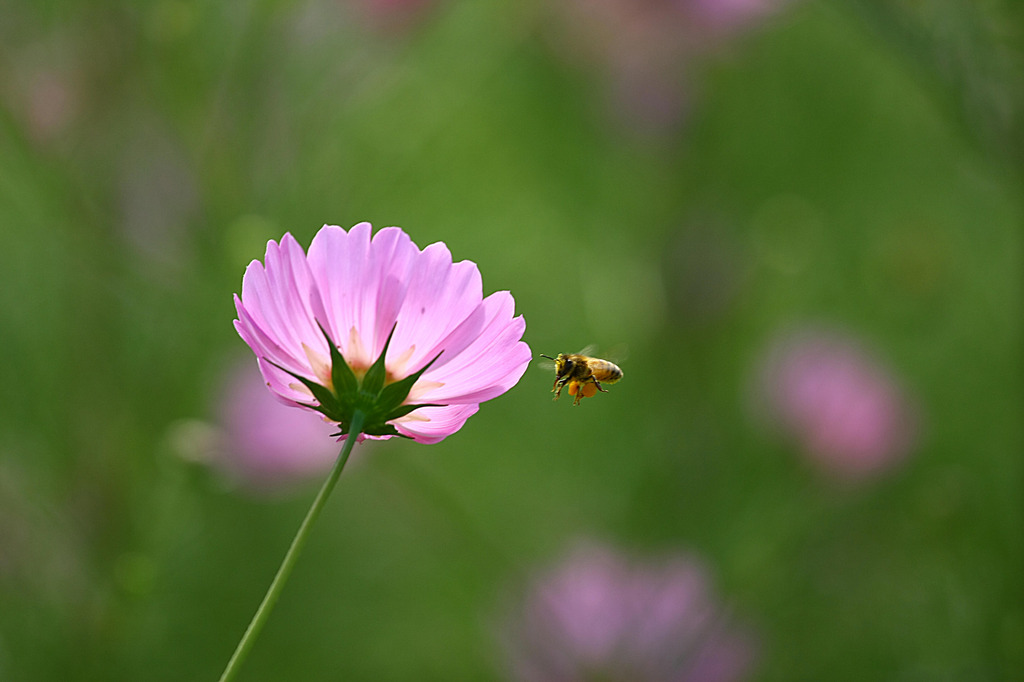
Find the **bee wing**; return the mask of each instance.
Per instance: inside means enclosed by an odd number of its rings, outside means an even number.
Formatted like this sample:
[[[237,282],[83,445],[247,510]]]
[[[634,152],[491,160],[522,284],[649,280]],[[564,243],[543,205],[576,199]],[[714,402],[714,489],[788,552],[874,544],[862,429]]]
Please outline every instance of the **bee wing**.
[[[623,342],[612,347],[606,352],[598,352],[596,344],[589,344],[578,353],[581,355],[603,359],[617,364],[621,363],[628,358],[628,345]]]
[[[629,358],[629,349],[627,343],[619,343],[609,349],[604,357],[606,359],[616,364],[621,364]]]

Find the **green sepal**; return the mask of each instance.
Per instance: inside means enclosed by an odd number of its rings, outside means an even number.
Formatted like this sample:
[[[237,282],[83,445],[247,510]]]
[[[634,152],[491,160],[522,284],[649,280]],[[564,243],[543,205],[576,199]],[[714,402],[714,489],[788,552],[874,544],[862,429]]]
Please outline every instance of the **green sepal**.
[[[441,353],[439,353],[418,371],[400,380],[386,386],[381,390],[378,398],[375,404],[377,409],[383,412],[389,412],[400,405],[408,396],[412,387],[424,372],[440,357]]]
[[[401,433],[397,429],[397,428],[388,422],[404,416],[421,407],[440,406],[432,404],[417,404],[415,405],[403,405],[388,413],[384,414],[380,412],[374,413],[381,416],[375,418],[364,425],[362,432],[367,435],[382,435],[399,436],[405,438],[411,438]],[[343,428],[341,436],[347,434],[347,428]]]
[[[313,396],[321,405],[309,407],[320,412],[333,421],[340,421],[346,418],[350,419],[351,408],[347,405],[328,389],[321,385],[297,374],[271,361],[265,360],[270,364],[293,377],[309,389]]]
[[[398,431],[395,426],[382,422],[378,422],[373,424],[369,424],[364,427],[363,433],[367,435],[382,436],[403,436]]]
[[[331,365],[331,379],[335,392],[340,396],[354,396],[358,388],[358,381],[354,373],[325,329],[318,321],[317,323],[329,346]]]
[[[348,436],[354,415],[358,411],[366,416],[360,432],[365,435],[410,437],[401,433],[389,422],[402,417],[421,407],[444,406],[440,404],[402,404],[407,398],[414,384],[441,355],[437,355],[416,372],[398,381],[385,385],[387,374],[385,358],[395,330],[394,326],[386,340],[382,351],[360,381],[322,325],[317,322],[330,348],[332,390],[268,360],[270,364],[297,380],[309,390],[319,404],[306,406],[322,413],[328,420],[338,423],[339,431],[334,436]]]
[[[385,342],[383,349],[378,357],[364,375],[360,391],[361,397],[365,396],[372,399],[375,405],[383,387],[386,377],[385,358],[393,335],[397,324],[392,328]]]
[[[388,412],[384,418],[383,421],[387,422],[405,416],[415,410],[424,407],[442,407],[442,404],[428,404],[415,404],[401,405]]]
[[[396,428],[392,425],[381,422],[374,424],[364,424],[360,434],[372,436],[396,436],[406,438],[411,438],[398,432]],[[347,436],[349,432],[348,424],[343,424],[338,432],[331,434],[331,437]]]

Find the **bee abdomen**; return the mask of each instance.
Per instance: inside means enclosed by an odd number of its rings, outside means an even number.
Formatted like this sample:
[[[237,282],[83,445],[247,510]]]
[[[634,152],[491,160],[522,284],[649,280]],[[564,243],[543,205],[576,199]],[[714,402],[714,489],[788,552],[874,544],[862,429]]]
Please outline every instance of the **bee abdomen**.
[[[622,378],[623,374],[622,370],[616,365],[608,361],[600,360],[591,360],[591,369],[594,377],[598,381],[611,384],[617,382]]]

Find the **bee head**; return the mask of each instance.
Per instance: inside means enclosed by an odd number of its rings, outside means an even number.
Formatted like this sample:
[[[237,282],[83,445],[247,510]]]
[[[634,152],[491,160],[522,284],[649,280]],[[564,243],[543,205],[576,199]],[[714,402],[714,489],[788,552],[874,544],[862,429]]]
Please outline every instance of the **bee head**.
[[[538,354],[542,357],[553,361],[555,365],[555,372],[559,377],[567,375],[571,371],[575,364],[565,353],[559,353],[556,357],[552,357],[545,354]]]
[[[567,375],[571,374],[576,364],[576,362],[570,357],[560,353],[556,361],[556,368],[559,375]]]

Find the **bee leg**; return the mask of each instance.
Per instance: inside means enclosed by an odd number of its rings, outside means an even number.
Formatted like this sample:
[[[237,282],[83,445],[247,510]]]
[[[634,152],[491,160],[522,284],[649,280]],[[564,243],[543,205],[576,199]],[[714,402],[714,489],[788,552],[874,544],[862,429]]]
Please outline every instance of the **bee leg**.
[[[601,386],[593,376],[590,376],[576,384],[575,398],[574,405],[579,405],[582,398],[595,396],[597,391]],[[574,391],[570,390],[570,394]]]
[[[578,406],[581,400],[584,396],[583,389],[586,383],[574,382],[570,386],[570,394],[574,396],[573,406]]]
[[[556,379],[552,390],[555,394],[554,400],[558,400],[562,389],[566,383],[567,378]]]
[[[604,389],[599,382],[595,379],[593,379],[593,383],[599,392],[608,392],[607,389]]]

